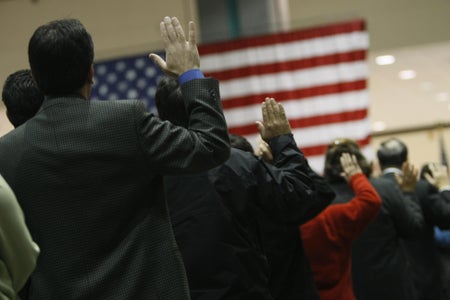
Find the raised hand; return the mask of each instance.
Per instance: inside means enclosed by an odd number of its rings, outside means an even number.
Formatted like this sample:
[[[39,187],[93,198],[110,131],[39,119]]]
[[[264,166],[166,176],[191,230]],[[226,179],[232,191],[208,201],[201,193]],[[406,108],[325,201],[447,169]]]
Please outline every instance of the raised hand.
[[[183,73],[191,69],[198,69],[200,66],[200,59],[196,42],[194,21],[189,22],[189,36],[187,41],[182,27],[179,21],[175,16],[171,18],[166,16],[160,24],[161,36],[164,44],[166,55],[166,61],[158,55],[154,53],[149,54],[149,57],[169,76],[177,77]]]
[[[395,177],[400,187],[403,192],[414,192],[416,187],[416,185],[418,178],[418,172],[416,168],[411,164],[407,162],[404,162],[402,166],[402,171],[403,175],[401,175],[395,174]]]
[[[343,172],[340,175],[346,179],[346,181],[349,181],[351,177],[357,174],[362,173],[362,171],[359,165],[355,155],[351,155],[348,153],[342,153],[341,158],[340,156],[340,161]]]
[[[259,132],[261,136],[264,141],[268,141],[272,138],[277,136],[291,133],[290,125],[285,113],[284,109],[282,105],[276,102],[274,98],[266,98],[262,105],[262,111],[263,121],[262,123],[258,121],[256,122]]]
[[[431,175],[427,173],[424,174],[425,178],[427,181],[438,189],[449,186],[449,177],[447,167],[443,165],[436,163],[432,163],[428,165],[431,173]]]
[[[256,155],[260,157],[265,161],[269,163],[271,163],[273,160],[273,156],[270,148],[268,144],[261,138],[260,138],[258,142],[257,150],[255,151],[255,155]]]

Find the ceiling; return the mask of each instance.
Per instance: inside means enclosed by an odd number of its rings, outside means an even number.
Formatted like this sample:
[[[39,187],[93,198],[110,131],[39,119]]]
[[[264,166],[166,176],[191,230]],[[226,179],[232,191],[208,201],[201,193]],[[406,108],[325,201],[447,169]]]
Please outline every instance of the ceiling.
[[[395,49],[387,51],[370,51],[368,60],[369,70],[370,117],[373,131],[382,134],[379,130],[384,127],[384,131],[393,131],[405,129],[434,126],[438,123],[450,123],[450,41],[447,42]],[[381,55],[394,55],[395,63],[388,65],[376,65],[375,58]],[[412,70],[416,71],[416,77],[408,80],[401,80],[398,73],[404,70]]]

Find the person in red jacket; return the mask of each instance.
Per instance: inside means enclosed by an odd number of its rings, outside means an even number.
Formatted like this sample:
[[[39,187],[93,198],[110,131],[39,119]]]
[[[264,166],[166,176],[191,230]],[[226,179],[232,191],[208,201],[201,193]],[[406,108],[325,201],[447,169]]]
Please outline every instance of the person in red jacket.
[[[351,248],[353,240],[358,237],[375,217],[381,206],[381,199],[364,174],[354,154],[343,153],[339,156],[340,164],[335,166],[348,183],[351,190],[349,194],[352,198],[349,202],[330,205],[316,217],[300,227],[306,253],[309,259],[318,291],[322,300],[351,300],[356,299],[353,292],[351,268]]]

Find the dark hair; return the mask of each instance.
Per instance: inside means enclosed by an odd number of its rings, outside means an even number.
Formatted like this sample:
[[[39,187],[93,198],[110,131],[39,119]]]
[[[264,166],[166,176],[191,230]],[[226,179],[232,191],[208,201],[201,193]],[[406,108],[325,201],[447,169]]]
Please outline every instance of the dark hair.
[[[171,122],[176,125],[186,127],[188,126],[189,118],[181,92],[181,89],[178,80],[174,78],[166,76],[161,79],[158,83],[156,92],[155,97],[155,102],[156,106],[159,116],[162,120],[167,120]]]
[[[421,168],[419,178],[423,180],[426,180],[425,175],[425,174],[429,174],[430,176],[432,175],[430,167],[430,163],[427,163],[421,166],[423,167]]]
[[[229,135],[230,143],[231,147],[239,149],[247,152],[254,153],[253,147],[252,146],[247,139],[242,136],[230,133]]]
[[[8,76],[4,84],[2,92],[2,99],[5,105],[7,117],[14,127],[18,127],[34,116],[37,112],[42,104],[44,97],[43,93],[39,89],[33,79],[30,70],[26,69],[27,70],[20,70],[13,73]]]
[[[407,160],[408,150],[406,146],[403,142],[395,138],[391,138],[383,142],[382,142],[377,152],[378,159],[381,169],[384,169],[390,167],[401,168],[403,163]]]
[[[64,19],[50,22],[37,28],[29,41],[28,50],[29,61],[32,72],[37,84],[45,95],[62,95],[77,92],[86,82],[94,57],[93,43],[91,37],[79,20],[73,19]]]
[[[355,156],[361,169],[366,176],[369,177],[372,171],[370,164],[361,152],[359,146],[356,141],[346,138],[338,138],[329,144],[327,150],[325,159],[324,176],[327,181],[331,183],[338,182],[345,182],[345,178],[340,175],[343,171],[340,161],[340,158],[343,153],[348,153]]]

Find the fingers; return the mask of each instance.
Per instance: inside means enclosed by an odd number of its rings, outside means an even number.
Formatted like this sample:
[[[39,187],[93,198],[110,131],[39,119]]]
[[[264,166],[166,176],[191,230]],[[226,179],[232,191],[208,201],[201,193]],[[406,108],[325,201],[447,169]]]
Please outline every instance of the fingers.
[[[178,19],[175,17],[169,18],[171,17],[166,16],[160,24],[161,35],[164,42],[166,46],[168,43],[177,41],[180,42],[185,42],[186,40],[184,32],[182,27]],[[194,33],[195,35],[195,30]]]
[[[266,123],[269,119],[268,107],[267,100],[264,102],[263,103],[261,108],[262,112],[262,115],[264,123]]]
[[[170,41],[167,30],[166,25],[164,21],[163,21],[161,22],[160,23],[160,30],[162,39],[165,46],[167,46],[170,42]]]
[[[280,115],[282,118],[287,120],[287,119],[284,108],[281,104],[278,103],[279,111]]]
[[[347,153],[343,153],[340,157],[341,166],[343,166],[343,167],[347,165],[350,161],[350,155]]]
[[[190,21],[189,24],[189,40],[188,42],[192,45],[196,45],[196,36],[195,23],[192,21]]]
[[[185,42],[186,40],[184,32],[182,27],[179,21],[176,17],[173,17],[172,19],[172,23],[174,27],[176,35],[176,37],[178,41]]]
[[[166,16],[165,18],[164,16],[163,23],[165,28],[165,32],[169,41],[172,42],[176,41],[177,39],[177,34],[174,28],[172,19],[170,17]]]
[[[418,171],[416,169],[412,164],[405,162],[402,167],[403,177],[412,178],[410,179],[415,178],[413,179],[417,178]]]
[[[273,98],[266,98],[263,106],[263,110],[265,108],[266,113],[264,119],[264,111],[263,114],[263,119],[264,123],[274,122],[272,121],[275,119],[277,107],[277,104]]]

